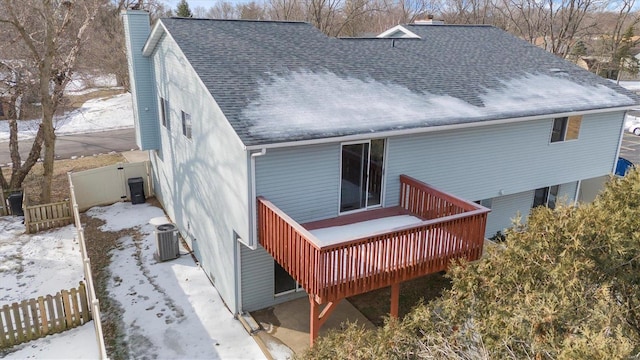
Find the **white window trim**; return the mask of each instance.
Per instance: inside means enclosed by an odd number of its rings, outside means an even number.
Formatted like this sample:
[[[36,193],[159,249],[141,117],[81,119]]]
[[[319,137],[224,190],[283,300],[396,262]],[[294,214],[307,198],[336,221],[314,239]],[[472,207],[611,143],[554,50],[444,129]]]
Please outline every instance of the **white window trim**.
[[[566,116],[556,117],[552,119],[551,129],[549,137],[549,144],[555,144],[562,143],[571,142],[579,140],[579,132],[577,137],[574,139],[566,139],[568,127],[570,122],[570,118],[574,116],[580,116],[582,121],[584,116],[580,115],[574,115],[572,116]],[[566,122],[565,122],[561,140],[553,141],[552,142],[553,133],[553,129],[556,119],[563,119],[561,118],[566,118]],[[582,128],[582,122],[579,127]]]
[[[187,140],[191,141],[193,137],[193,122],[191,118],[191,114],[183,110],[181,110],[181,122],[182,134]],[[190,125],[189,128],[189,135],[187,135],[187,131],[186,120],[185,116],[189,116]]]

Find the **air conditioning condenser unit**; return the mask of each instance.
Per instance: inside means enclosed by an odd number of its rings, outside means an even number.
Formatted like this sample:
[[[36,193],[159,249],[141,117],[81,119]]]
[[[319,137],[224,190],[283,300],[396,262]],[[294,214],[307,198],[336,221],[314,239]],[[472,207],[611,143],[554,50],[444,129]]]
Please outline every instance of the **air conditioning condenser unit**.
[[[157,261],[161,262],[174,259],[180,256],[178,233],[177,227],[173,224],[164,224],[156,226],[156,250],[155,257]]]

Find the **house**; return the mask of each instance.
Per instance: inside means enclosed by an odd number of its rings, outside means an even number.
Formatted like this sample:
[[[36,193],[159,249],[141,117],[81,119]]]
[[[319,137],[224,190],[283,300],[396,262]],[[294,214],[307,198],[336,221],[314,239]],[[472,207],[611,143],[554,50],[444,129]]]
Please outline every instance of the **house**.
[[[236,313],[255,310],[300,297],[309,296],[312,340],[337,301],[347,296],[391,285],[391,314],[397,313],[399,282],[444,269],[453,258],[478,259],[485,239],[506,228],[518,213],[525,217],[534,205],[554,206],[560,197],[572,202],[579,198],[581,184],[613,172],[618,155],[625,112],[638,104],[638,96],[491,26],[406,25],[376,39],[330,39],[307,23],[173,18],[161,19],[151,28],[145,11],[127,11],[124,15],[138,146],[150,151],[156,195],[228,305]]]

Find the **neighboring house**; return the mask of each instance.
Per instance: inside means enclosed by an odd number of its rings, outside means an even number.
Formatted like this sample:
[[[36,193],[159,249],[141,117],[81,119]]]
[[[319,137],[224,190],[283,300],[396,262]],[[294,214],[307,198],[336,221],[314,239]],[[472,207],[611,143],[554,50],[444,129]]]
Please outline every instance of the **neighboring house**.
[[[151,153],[155,193],[230,308],[236,312],[253,311],[309,294],[312,313],[312,339],[337,300],[384,286],[392,286],[392,314],[397,311],[399,282],[446,268],[450,258],[478,259],[484,239],[509,226],[518,213],[525,217],[534,205],[554,206],[560,197],[571,203],[579,197],[581,183],[613,172],[618,155],[625,111],[639,103],[636,95],[491,26],[409,25],[395,28],[390,39],[330,39],[307,23],[163,18],[151,30],[147,13],[129,10],[124,14],[138,145]],[[329,305],[321,315],[320,304]]]

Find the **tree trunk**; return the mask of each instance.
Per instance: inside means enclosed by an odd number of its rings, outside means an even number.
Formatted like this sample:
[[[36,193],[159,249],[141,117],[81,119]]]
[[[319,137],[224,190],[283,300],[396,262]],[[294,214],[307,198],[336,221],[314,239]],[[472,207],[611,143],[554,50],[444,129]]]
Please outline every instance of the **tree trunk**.
[[[51,196],[53,175],[55,156],[55,140],[56,136],[54,132],[53,123],[53,118],[55,106],[53,104],[45,102],[42,103],[42,109],[43,117],[41,126],[43,130],[44,146],[43,169],[44,169],[42,185],[40,197],[40,203],[43,204],[51,202]]]

